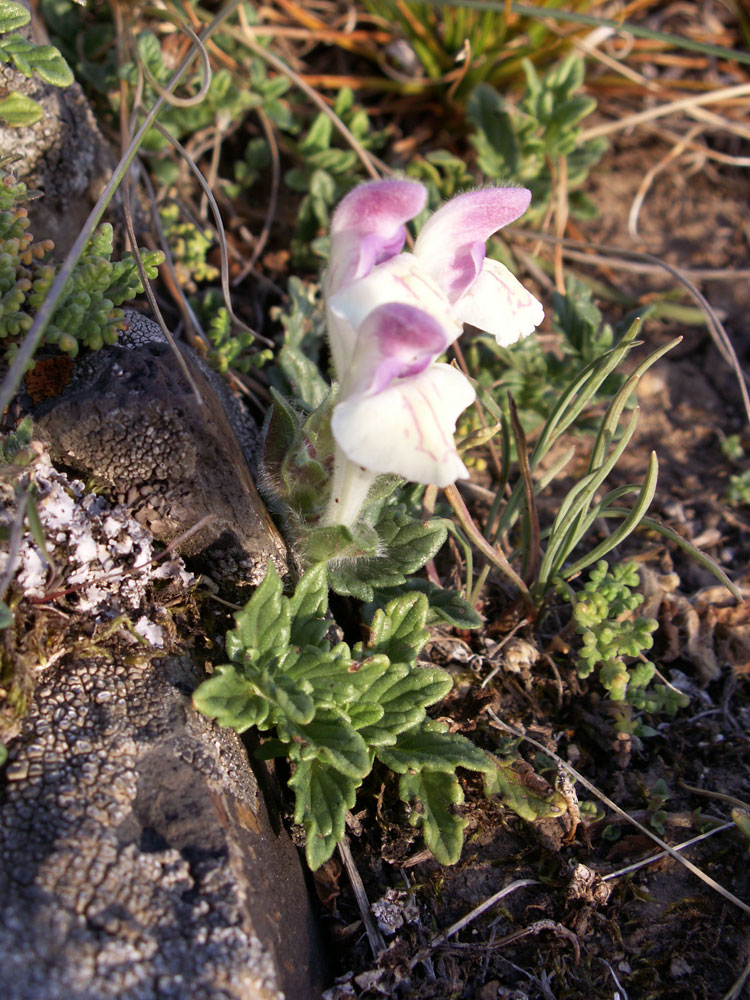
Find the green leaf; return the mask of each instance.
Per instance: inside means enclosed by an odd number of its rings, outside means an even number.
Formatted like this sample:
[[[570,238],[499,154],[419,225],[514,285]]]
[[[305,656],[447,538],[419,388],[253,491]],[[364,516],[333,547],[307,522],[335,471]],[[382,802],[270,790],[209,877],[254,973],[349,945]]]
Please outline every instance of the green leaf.
[[[567,811],[567,804],[563,796],[534,774],[533,769],[523,761],[504,761],[495,759],[496,770],[484,772],[485,794],[489,798],[495,795],[501,796],[503,803],[525,820],[531,822],[541,818],[561,816]]]
[[[414,774],[405,774],[400,778],[399,791],[401,799],[411,807],[410,824],[422,828],[426,845],[438,862],[444,865],[456,864],[460,856],[463,844],[463,833],[468,821],[457,815],[456,810],[464,801],[463,791],[455,775],[426,770]]]
[[[39,121],[43,115],[43,109],[37,102],[15,91],[11,91],[8,96],[0,100],[0,119],[13,127],[27,127]]]
[[[355,696],[359,701],[366,700],[370,702],[376,702],[378,698],[370,693],[374,685],[386,674],[393,678],[398,679],[407,675],[409,671],[407,666],[398,664],[392,666],[386,656],[377,655],[353,660],[349,669],[351,678],[355,691]],[[345,709],[350,712],[350,705]]]
[[[55,86],[66,87],[73,83],[73,75],[66,61],[55,47],[47,45],[37,45],[18,35],[14,34],[0,40],[0,57],[6,58],[13,63],[20,72],[29,78],[35,71],[45,81]]]
[[[325,617],[328,609],[328,589],[326,568],[323,562],[307,570],[297,585],[294,596],[288,601],[292,618],[291,627],[291,643],[300,646],[312,645],[318,647],[323,643],[323,638],[331,624]]]
[[[328,605],[328,593],[326,572],[323,563],[309,569],[300,580],[296,587],[294,595],[289,602],[294,625],[300,620],[311,617],[318,618],[323,617],[326,613]]]
[[[330,387],[321,374],[317,365],[300,348],[286,343],[277,356],[277,365],[288,380],[296,398],[300,400],[311,409],[315,409],[324,402],[330,391]]]
[[[369,753],[363,738],[351,725],[344,714],[333,708],[322,708],[317,711],[314,719],[306,725],[296,725],[287,720],[279,724],[278,730],[280,739],[293,744],[290,748],[290,758],[297,760],[310,760],[314,758],[350,777],[360,780],[369,772],[371,765]]]
[[[309,646],[299,653],[285,659],[281,668],[284,674],[297,682],[302,682],[307,686],[318,705],[343,705],[357,694],[351,670],[352,664],[350,655],[342,655],[342,649],[348,654],[348,648],[342,644],[331,651]]]
[[[446,522],[442,519],[433,519],[424,524],[408,512],[403,504],[391,503],[385,505],[374,526],[378,537],[378,555],[368,558],[360,558],[355,562],[330,565],[328,569],[329,585],[337,593],[354,597],[365,602],[374,600],[375,588],[399,586],[405,583],[406,577],[414,573],[433,557],[443,544],[447,535]]]
[[[401,774],[426,769],[451,773],[459,766],[475,771],[494,772],[494,764],[489,756],[460,734],[449,733],[445,724],[433,721],[426,721],[421,725],[399,735],[394,746],[378,749],[377,756],[390,769]]]
[[[449,674],[441,669],[432,667],[415,667],[400,676],[395,668],[401,664],[393,665],[382,677],[373,683],[366,696],[367,701],[381,704],[385,713],[380,721],[361,730],[362,735],[371,747],[393,746],[401,733],[419,724],[425,717],[425,708],[447,696],[453,684]]]
[[[343,525],[332,525],[317,528],[310,532],[305,541],[305,552],[309,560],[325,563],[334,560],[358,560],[350,570],[355,572],[361,561],[370,561],[369,557],[377,551],[378,539],[376,532],[367,526],[360,524],[353,531]],[[330,582],[331,573],[336,571],[328,565],[328,577]]]
[[[444,623],[463,629],[470,629],[482,627],[483,619],[468,602],[456,591],[441,587],[431,581],[421,578],[410,578],[399,588],[380,588],[375,595],[375,601],[370,603],[365,609],[365,615],[372,618],[377,608],[384,608],[389,601],[405,591],[415,591],[425,594],[430,604],[426,621],[428,626]]]
[[[383,718],[384,714],[384,707],[376,703],[356,703],[348,707],[347,712],[351,723],[354,728],[360,730],[366,727],[373,726]]]
[[[13,614],[10,608],[4,601],[0,600],[0,629],[4,629],[7,628],[13,624]]]
[[[316,714],[316,703],[308,692],[295,682],[292,678],[280,673],[273,677],[266,671],[262,677],[262,682],[258,685],[262,693],[271,701],[275,702],[290,722],[297,725],[304,725],[310,723]]]
[[[330,858],[337,844],[344,836],[346,811],[354,806],[358,781],[316,760],[299,762],[288,785],[295,793],[295,822],[303,824],[306,832],[306,857],[309,866],[313,871]]]
[[[9,0],[0,0],[0,33],[4,33],[26,25],[30,19],[30,14],[28,10],[20,4]]]
[[[269,475],[274,479],[278,477],[283,460],[290,450],[295,446],[295,442],[300,432],[300,423],[296,412],[284,397],[273,388],[271,388],[273,403],[268,413],[263,430],[263,464]]]
[[[199,685],[193,695],[193,703],[196,709],[204,715],[217,720],[220,725],[242,732],[253,726],[262,726],[268,716],[269,705],[266,699],[258,695],[253,684],[246,679],[233,663],[217,666],[212,676]]]
[[[255,650],[261,655],[275,651],[281,654],[286,651],[290,638],[290,613],[289,602],[283,595],[283,587],[282,582],[274,566],[269,560],[266,576],[263,581],[256,589],[246,607],[235,614],[236,628],[226,634],[226,646],[228,654],[232,660],[244,660],[246,651]]]
[[[418,654],[429,639],[429,633],[425,626],[428,609],[428,601],[424,594],[411,592],[403,595],[389,602],[385,610],[377,610],[372,621],[368,650],[374,654],[379,653],[387,655],[392,663],[399,662],[409,663],[416,660]]]
[[[441,587],[430,581],[418,579],[408,583],[426,594],[429,604],[428,625],[444,622],[456,628],[465,629],[473,629],[480,628],[484,623],[483,619],[466,599],[461,596],[457,591]]]

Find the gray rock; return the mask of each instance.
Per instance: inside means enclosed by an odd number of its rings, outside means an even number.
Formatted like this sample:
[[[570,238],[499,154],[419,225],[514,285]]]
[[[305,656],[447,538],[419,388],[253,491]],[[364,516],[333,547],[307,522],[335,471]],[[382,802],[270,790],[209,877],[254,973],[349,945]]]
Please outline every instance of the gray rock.
[[[285,832],[274,829],[239,737],[196,715],[183,691],[193,688],[199,676],[186,656],[154,660],[136,657],[127,649],[109,659],[68,657],[46,671],[21,734],[11,745],[0,809],[0,960],[3,1000],[283,1000],[305,1000],[320,995],[316,940],[299,859]]]
[[[201,406],[155,322],[129,311],[130,329],[117,345],[90,353],[76,366],[74,378],[59,397],[38,407],[34,414],[36,431],[54,459],[105,484],[160,541],[170,542],[183,536],[206,518],[210,521],[178,543],[178,552],[189,557],[202,552],[211,574],[235,584],[257,585],[263,578],[269,558],[283,574],[286,570],[286,548],[256,491],[248,463],[254,455],[243,453],[238,434],[251,452],[253,443],[248,423],[220,380],[201,366],[191,350],[182,353],[203,399]]]

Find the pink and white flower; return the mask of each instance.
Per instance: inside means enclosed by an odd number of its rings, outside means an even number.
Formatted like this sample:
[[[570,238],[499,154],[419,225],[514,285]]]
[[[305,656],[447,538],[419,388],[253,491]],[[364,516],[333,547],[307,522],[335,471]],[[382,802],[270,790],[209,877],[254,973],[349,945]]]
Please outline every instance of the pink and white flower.
[[[406,239],[405,223],[423,210],[427,192],[420,183],[394,180],[362,184],[343,199],[332,219],[330,264],[325,284],[329,339],[339,386],[339,401],[333,411],[332,428],[337,450],[331,501],[325,518],[328,523],[354,524],[372,482],[380,474],[396,474],[410,480],[444,486],[468,475],[452,440],[457,417],[476,398],[471,384],[457,369],[436,360],[470,323],[494,335],[505,346],[531,333],[544,317],[541,305],[502,264],[485,257],[485,241],[498,229],[519,217],[529,205],[530,193],[522,188],[489,188],[457,196],[433,214],[423,226],[411,253],[401,253]]]

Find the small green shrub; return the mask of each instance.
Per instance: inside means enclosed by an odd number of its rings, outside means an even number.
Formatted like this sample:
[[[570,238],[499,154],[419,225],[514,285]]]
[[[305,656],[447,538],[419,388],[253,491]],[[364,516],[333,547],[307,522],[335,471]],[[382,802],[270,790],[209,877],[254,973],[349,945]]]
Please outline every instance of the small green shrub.
[[[687,706],[688,698],[665,685],[650,685],[656,671],[655,664],[642,655],[653,647],[653,634],[659,626],[656,620],[633,614],[643,601],[643,596],[635,590],[639,583],[637,563],[618,564],[611,568],[601,559],[590,572],[588,581],[573,602],[573,618],[582,642],[576,665],[579,677],[586,678],[597,672],[599,680],[613,701],[626,703],[635,710],[674,715],[678,708]],[[630,725],[626,729],[647,736],[651,731],[647,727]]]
[[[104,224],[89,242],[66,286],[64,294],[45,333],[45,342],[56,346],[65,353],[75,357],[80,347],[96,349],[115,342],[125,314],[120,306],[143,291],[135,260],[127,253],[120,262],[112,262],[113,232],[111,225]],[[49,239],[36,243],[28,229],[29,221],[23,203],[28,196],[25,185],[17,182],[0,167],[0,340],[5,342],[4,360],[10,361],[17,351],[19,339],[31,328],[34,318],[55,278],[56,269],[44,259],[54,246]],[[163,253],[142,250],[141,259],[147,274],[153,279],[163,258]]]

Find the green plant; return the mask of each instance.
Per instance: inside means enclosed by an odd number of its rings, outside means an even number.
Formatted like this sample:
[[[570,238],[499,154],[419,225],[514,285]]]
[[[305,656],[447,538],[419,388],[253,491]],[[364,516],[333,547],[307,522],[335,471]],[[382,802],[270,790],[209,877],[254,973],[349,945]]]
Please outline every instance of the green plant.
[[[653,678],[655,670],[654,664],[640,655],[653,646],[652,634],[659,625],[654,619],[632,616],[632,612],[643,602],[643,596],[633,590],[639,582],[636,562],[618,564],[610,570],[605,560],[600,560],[591,571],[587,582],[573,603],[573,618],[583,643],[577,661],[578,676],[587,679],[597,668],[599,680],[615,701],[628,700],[639,707],[645,706],[645,689]]]
[[[46,82],[56,87],[66,87],[73,83],[73,75],[67,63],[57,48],[49,45],[39,45],[12,31],[29,23],[31,15],[26,8],[12,0],[0,0],[0,50],[0,62],[10,63],[27,78],[35,73]],[[10,126],[22,127],[31,126],[43,117],[43,109],[37,101],[16,91],[11,91],[0,100],[0,119]]]
[[[419,61],[428,79],[434,83],[443,83],[453,101],[463,102],[477,84],[486,81],[496,85],[505,85],[509,79],[518,74],[519,64],[524,57],[541,62],[550,62],[568,42],[551,30],[545,19],[526,12],[521,16],[510,12],[507,4],[503,3],[483,9],[473,9],[457,4],[420,2],[416,0],[364,0],[366,7],[389,27],[394,27]]]
[[[576,215],[587,216],[594,214],[594,208],[580,189],[584,183],[592,166],[598,162],[607,147],[606,140],[600,138],[581,143],[581,121],[595,109],[595,99],[578,93],[584,82],[584,61],[578,54],[572,54],[540,78],[531,62],[524,60],[523,65],[527,89],[517,105],[484,83],[472,93],[467,106],[467,117],[476,130],[469,140],[476,149],[478,166],[488,179],[525,184],[532,192],[532,207],[526,217],[528,223],[543,218],[555,191],[556,175],[564,161],[569,208]]]
[[[194,222],[184,219],[178,205],[174,201],[160,206],[159,213],[163,233],[173,259],[175,267],[175,274],[180,285],[186,292],[195,292],[197,283],[217,281],[220,273],[218,268],[208,262],[207,255],[215,243],[210,229],[201,230]]]
[[[122,326],[124,313],[119,307],[143,291],[135,260],[127,253],[120,262],[112,262],[113,232],[111,225],[105,224],[90,240],[66,284],[45,334],[45,342],[74,357],[81,346],[97,349],[106,343],[114,343]],[[56,274],[56,267],[45,262],[46,255],[54,247],[50,239],[35,243],[28,229],[29,221],[23,203],[28,197],[25,185],[14,181],[0,166],[0,340],[6,341],[5,360],[11,360],[17,351],[19,338],[31,328],[36,313],[44,301]],[[141,250],[141,259],[147,274],[153,279],[164,257],[161,252]]]
[[[652,713],[665,712],[670,715],[688,704],[688,697],[662,683],[650,686],[656,671],[655,665],[643,655],[653,646],[653,634],[659,625],[655,620],[633,614],[643,601],[643,596],[635,591],[639,583],[637,563],[631,562],[610,567],[601,559],[590,572],[588,581],[572,601],[572,614],[582,643],[576,664],[579,677],[586,678],[595,673],[613,701],[623,703],[633,709]],[[633,721],[631,712],[626,709],[616,721],[618,731],[635,732],[639,735],[653,735],[654,731],[637,720]]]
[[[311,261],[309,251],[311,242],[328,228],[332,207],[353,187],[364,178],[364,169],[355,151],[348,146],[340,148],[341,139],[329,116],[321,112],[316,116],[305,135],[297,142],[289,144],[299,164],[285,173],[284,180],[291,191],[302,195],[297,214],[297,229],[292,244],[293,259],[299,263],[320,263],[320,254],[326,252],[327,240],[315,241],[312,248],[318,254],[317,261]],[[341,88],[332,109],[363,148],[370,150],[379,149],[385,142],[386,132],[374,130],[366,111],[354,103],[354,92],[349,88]]]
[[[750,505],[750,470],[747,470],[730,476],[730,483],[725,493],[725,499],[728,503]]]
[[[373,613],[367,643],[332,645],[329,639],[328,582],[325,564],[310,567],[291,598],[284,596],[282,583],[272,565],[246,607],[235,615],[237,627],[227,635],[226,649],[230,662],[223,664],[195,691],[194,702],[201,712],[241,732],[253,726],[276,735],[261,746],[260,757],[287,756],[294,769],[289,785],[295,797],[295,821],[305,826],[307,863],[315,869],[325,862],[344,835],[346,811],[354,806],[356,791],[377,760],[399,776],[399,794],[410,810],[410,823],[422,828],[428,848],[441,863],[455,863],[460,853],[466,821],[457,811],[464,797],[455,771],[458,767],[485,773],[488,794],[502,794],[509,805],[527,818],[558,813],[563,809],[558,797],[537,798],[523,788],[510,763],[500,761],[427,716],[427,708],[445,696],[453,684],[449,675],[439,668],[417,665],[417,657],[427,640],[428,598],[421,592],[404,593]]]

